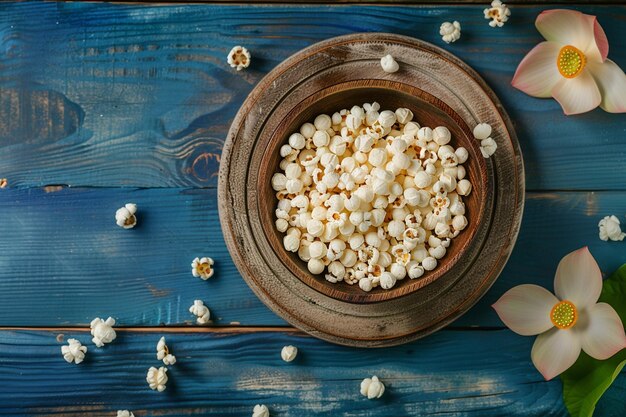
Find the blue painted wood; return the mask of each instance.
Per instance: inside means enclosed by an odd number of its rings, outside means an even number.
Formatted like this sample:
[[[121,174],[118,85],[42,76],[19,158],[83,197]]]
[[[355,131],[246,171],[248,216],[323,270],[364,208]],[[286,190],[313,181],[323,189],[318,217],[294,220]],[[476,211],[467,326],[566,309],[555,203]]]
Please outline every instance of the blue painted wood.
[[[513,7],[513,15],[504,28],[490,28],[482,14],[483,5],[452,7],[316,6],[142,6],[65,3],[2,3],[0,7],[0,171],[13,187],[26,187],[53,184],[136,187],[189,186],[214,186],[222,143],[230,122],[247,94],[265,73],[292,53],[324,38],[361,31],[385,31],[414,36],[444,47],[472,65],[495,90],[512,116],[523,148],[529,189],[623,190],[626,179],[626,126],[623,115],[611,115],[598,110],[583,116],[565,117],[555,101],[534,99],[512,88],[509,83],[518,62],[541,39],[532,21],[544,7]],[[626,38],[622,33],[626,6],[576,6],[580,10],[597,15],[611,42],[610,58],[626,68]],[[252,51],[253,63],[250,69],[237,73],[226,66],[225,55],[234,44],[244,44]],[[441,21],[460,20],[463,26],[463,38],[452,45],[444,45],[437,32]]]
[[[243,325],[282,325],[286,324],[263,306],[248,288],[234,266],[224,244],[218,219],[214,189],[60,189],[52,187],[47,189],[0,189],[0,325],[37,326],[87,325],[94,316],[112,315],[127,326],[190,324],[193,318],[187,310],[195,298],[202,298],[212,310],[216,325],[228,325],[233,322]],[[501,277],[478,305],[453,326],[500,326],[500,322],[490,306],[500,295],[513,286],[524,283],[536,283],[551,289],[554,272],[560,258],[571,251],[588,244],[604,272],[610,273],[626,261],[626,242],[601,242],[597,236],[597,223],[604,215],[615,214],[626,220],[626,192],[529,193],[520,235],[514,252]],[[137,203],[139,224],[134,230],[123,230],[114,224],[114,211],[128,201]],[[216,261],[216,275],[207,282],[191,276],[190,263],[195,256],[212,256]]]
[[[559,379],[546,383],[530,362],[531,338],[518,336],[507,330],[489,331],[442,331],[426,339],[395,348],[368,350],[338,347],[295,332],[215,333],[186,333],[120,332],[117,341],[101,349],[95,348],[87,332],[59,331],[0,331],[0,416],[114,416],[117,409],[131,409],[138,416],[249,416],[255,403],[264,403],[270,408],[272,417],[329,416],[373,417],[406,416],[454,416],[507,417],[567,416],[561,397],[561,384]],[[159,393],[150,391],[144,379],[149,366],[159,366],[155,352],[156,343],[161,335],[166,336],[169,346],[179,361],[168,372],[170,379],[166,391]],[[621,376],[600,405],[597,416],[622,417],[626,411],[622,396],[626,385],[626,377]],[[81,365],[67,364],[61,356],[57,333],[63,333],[63,338],[76,337],[88,346],[87,360]],[[366,399],[359,394],[360,381],[375,374],[387,384],[384,397],[374,402]],[[293,363],[287,364],[280,359],[280,348],[291,343],[299,348],[299,355]]]

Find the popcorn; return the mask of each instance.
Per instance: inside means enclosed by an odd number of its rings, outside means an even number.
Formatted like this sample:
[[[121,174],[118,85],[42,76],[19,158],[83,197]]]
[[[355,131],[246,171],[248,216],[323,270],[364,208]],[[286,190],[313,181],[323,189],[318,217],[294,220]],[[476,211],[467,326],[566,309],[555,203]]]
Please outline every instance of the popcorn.
[[[87,351],[87,347],[82,345],[81,342],[72,338],[67,340],[68,344],[66,347],[65,345],[61,347],[61,351],[64,358],[69,364],[73,362],[77,364],[81,363],[84,360],[85,354]]]
[[[483,157],[488,158],[494,154],[497,148],[497,144],[492,138],[488,138],[483,140],[482,139],[480,149],[483,156]]]
[[[147,374],[146,380],[152,390],[156,390],[160,393],[166,389],[166,384],[168,381],[167,371],[168,371],[167,367],[159,367],[161,368],[150,367]]]
[[[307,265],[308,271],[332,283],[358,284],[366,292],[378,287],[384,290],[390,289],[407,276],[415,279],[436,268],[440,259],[444,258],[451,240],[467,227],[463,197],[471,193],[471,184],[462,165],[470,156],[466,148],[455,148],[451,132],[446,126],[431,127],[418,125],[410,109],[381,110],[379,104],[374,102],[342,110],[331,115],[318,115],[312,123],[304,123],[299,130],[291,135],[281,149],[280,170],[271,179],[278,201],[276,209],[276,228],[283,234],[283,245],[286,250],[296,253]]]
[[[485,123],[481,123],[474,127],[473,132],[474,137],[478,140],[482,140],[486,139],[491,136],[492,131],[492,127],[489,124]]]
[[[236,68],[237,72],[250,66],[251,56],[249,52],[245,47],[239,46],[234,46],[230,51],[227,58],[228,63],[232,68]]]
[[[387,55],[383,57],[382,57],[380,61],[381,66],[383,70],[384,71],[388,73],[393,73],[398,71],[399,67],[399,65],[391,55]]]
[[[104,346],[104,344],[111,343],[116,337],[116,333],[113,327],[115,324],[115,320],[109,316],[106,321],[100,318],[94,318],[90,324],[92,339],[93,343],[98,347]]]
[[[137,222],[137,219],[135,214],[137,210],[136,204],[130,203],[126,203],[125,206],[117,210],[115,215],[116,223],[119,226],[125,229],[130,229],[136,226]]]
[[[361,382],[360,389],[361,394],[369,399],[375,399],[379,398],[384,394],[385,388],[384,384],[381,382],[377,376],[372,376],[372,378],[366,378]]]
[[[170,353],[169,349],[165,342],[165,338],[162,336],[157,344],[157,359],[162,360],[165,365],[172,365],[176,363],[176,357]]]
[[[197,317],[196,322],[201,325],[208,324],[210,319],[210,311],[204,304],[202,300],[195,300],[193,305],[189,308],[189,312]]]
[[[289,345],[288,346],[284,346],[281,351],[281,357],[283,361],[287,362],[291,362],[296,358],[298,351],[298,350],[295,346]]]
[[[117,413],[117,417],[134,417],[134,414],[131,412],[127,410],[118,410]]]
[[[270,417],[270,414],[268,408],[264,405],[258,405],[258,404],[254,406],[252,417]]]
[[[626,237],[626,233],[622,232],[619,219],[616,216],[612,215],[611,216],[607,216],[600,220],[598,225],[599,229],[599,238],[604,241],[622,241]]]
[[[206,281],[214,275],[214,271],[213,266],[214,262],[212,258],[204,257],[200,258],[196,257],[192,262],[192,276],[196,277]]]
[[[491,3],[491,7],[484,9],[484,19],[491,19],[488,26],[495,27],[502,27],[506,21],[507,22],[509,17],[511,13],[507,5],[502,3],[501,0],[493,0]]]
[[[452,23],[448,22],[444,22],[440,27],[440,31],[439,32],[442,37],[442,40],[447,43],[452,43],[456,41],[460,38],[461,34],[461,25],[457,20]]]

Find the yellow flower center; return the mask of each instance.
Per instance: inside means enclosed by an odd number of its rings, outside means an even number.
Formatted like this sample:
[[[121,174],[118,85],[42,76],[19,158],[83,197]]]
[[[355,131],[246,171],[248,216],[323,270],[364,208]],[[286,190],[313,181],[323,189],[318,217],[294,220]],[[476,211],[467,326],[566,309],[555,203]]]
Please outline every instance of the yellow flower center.
[[[557,328],[562,329],[568,329],[572,327],[576,322],[578,318],[577,310],[575,306],[572,302],[568,301],[561,301],[555,305],[552,309],[550,313],[550,318],[552,322]]]
[[[586,65],[586,57],[580,50],[573,46],[567,45],[560,49],[557,59],[557,67],[562,76],[566,78],[574,78],[580,74]]]

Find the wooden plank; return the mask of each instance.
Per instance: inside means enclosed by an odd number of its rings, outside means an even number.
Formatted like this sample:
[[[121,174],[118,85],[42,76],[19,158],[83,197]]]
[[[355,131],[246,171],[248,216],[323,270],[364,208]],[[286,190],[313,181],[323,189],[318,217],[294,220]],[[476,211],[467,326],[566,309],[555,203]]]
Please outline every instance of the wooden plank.
[[[0,189],[0,326],[40,326],[87,325],[94,316],[114,315],[121,325],[138,326],[188,324],[194,318],[186,311],[196,298],[202,298],[212,310],[216,325],[282,325],[286,324],[261,304],[241,278],[227,253],[219,225],[214,189],[81,189],[53,188],[24,190]],[[626,213],[626,192],[563,193],[528,193],[520,236],[508,265],[492,289],[468,314],[456,322],[453,326],[501,326],[500,322],[490,306],[500,295],[513,286],[522,283],[536,283],[551,288],[554,271],[560,257],[587,244],[604,272],[610,273],[624,262],[624,242],[601,242],[597,236],[597,222],[605,215],[616,214],[623,220]],[[123,230],[114,224],[114,211],[127,202],[136,202],[139,207],[139,224],[134,230]],[[191,276],[190,263],[195,256],[212,256],[216,261],[216,275],[206,282]]]
[[[159,366],[154,350],[161,333],[119,332],[117,340],[101,349],[94,347],[87,332],[27,331],[0,331],[0,380],[4,382],[0,395],[0,416],[75,416],[110,417],[119,409],[131,409],[139,417],[154,415],[173,417],[195,415],[224,417],[250,415],[254,404],[263,403],[269,407],[273,416],[369,416],[501,416],[518,417],[567,415],[561,399],[561,385],[558,379],[546,383],[530,362],[531,338],[524,338],[506,330],[493,331],[443,331],[417,342],[394,348],[370,350],[339,347],[293,332],[214,334],[167,333],[167,343],[179,361],[169,368],[167,390],[161,393],[150,391],[144,379],[149,366]],[[622,375],[608,392],[599,407],[596,415],[606,417],[623,416],[626,409],[622,396],[626,385],[626,375]],[[60,354],[61,341],[71,337],[77,338],[89,346],[86,361],[79,365],[67,364]],[[377,401],[368,400],[359,394],[360,381],[375,374],[387,384],[384,397]],[[280,348],[290,344],[299,347],[299,356],[288,365],[280,359]]]
[[[444,47],[474,67],[497,92],[515,123],[525,157],[529,189],[625,190],[626,139],[622,115],[611,115],[599,110],[583,116],[565,117],[554,100],[532,99],[508,85],[518,62],[541,39],[532,21],[544,7],[514,7],[511,21],[503,28],[491,29],[481,15],[484,5],[451,7],[207,5],[161,6],[25,2],[0,4],[0,50],[4,53],[0,75],[0,173],[14,188],[56,184],[135,187],[188,186],[215,186],[222,141],[240,104],[260,78],[286,57],[315,42],[334,36],[361,31],[380,31],[411,35]],[[611,42],[610,58],[626,68],[626,38],[621,34],[626,7],[580,6],[580,10],[597,15]],[[234,44],[244,44],[253,52],[253,66],[240,74],[226,67],[224,55]],[[456,20],[463,22],[463,39],[452,45],[444,45],[437,32],[441,21]],[[589,157],[598,154],[598,145],[603,145],[602,157]]]

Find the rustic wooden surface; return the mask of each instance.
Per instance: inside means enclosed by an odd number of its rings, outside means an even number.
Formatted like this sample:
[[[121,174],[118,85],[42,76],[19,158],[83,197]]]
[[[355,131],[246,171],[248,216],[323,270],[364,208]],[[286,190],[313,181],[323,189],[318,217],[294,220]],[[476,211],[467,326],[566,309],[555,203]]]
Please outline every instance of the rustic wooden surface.
[[[600,111],[567,119],[554,101],[529,98],[509,86],[516,64],[541,38],[532,25],[536,15],[548,6],[517,6],[505,28],[491,29],[482,18],[482,6],[248,6],[234,5],[156,6],[62,3],[0,3],[0,178],[7,178],[8,186],[0,192],[0,326],[83,327],[95,316],[114,315],[123,326],[135,326],[112,345],[98,350],[89,342],[91,361],[78,366],[64,363],[57,334],[89,340],[85,332],[61,328],[0,330],[0,416],[114,416],[117,408],[134,408],[136,416],[183,415],[247,416],[255,403],[265,402],[276,416],[340,415],[565,416],[559,381],[544,383],[529,361],[531,340],[505,331],[489,306],[509,287],[530,281],[550,288],[557,262],[565,253],[587,244],[606,274],[625,262],[625,243],[605,243],[597,240],[597,221],[606,214],[626,214],[626,123],[623,115],[610,115]],[[226,251],[217,218],[215,194],[219,156],[229,123],[248,93],[266,72],[296,51],[324,38],[361,31],[380,31],[411,35],[444,47],[476,69],[498,95],[513,120],[523,150],[528,186],[524,217],[517,245],[502,275],[478,305],[447,329],[410,345],[371,352],[340,348],[294,332],[259,302],[238,275]],[[163,332],[171,332],[172,349],[179,349],[180,367],[171,369],[172,383],[164,395],[149,391],[144,380],[147,367],[155,365],[154,345]],[[609,57],[626,69],[625,6],[573,6],[598,17],[610,41]],[[625,414],[626,377],[620,376],[599,404],[596,416],[620,417]],[[196,297],[207,301],[222,332],[205,333],[190,326],[187,308]],[[375,373],[390,379],[389,398],[369,403],[357,394],[358,380]],[[142,212],[138,229],[126,232],[113,225],[113,211],[127,201],[137,201]],[[223,58],[232,44],[248,45],[254,56],[252,67],[243,74],[226,68]],[[207,283],[190,276],[189,261],[202,253],[217,258],[217,275]],[[452,46],[443,45],[436,31],[441,21],[457,19],[463,23],[463,38]],[[278,358],[280,346],[291,343],[301,347],[302,361],[286,366]],[[175,327],[145,329],[163,324]]]

